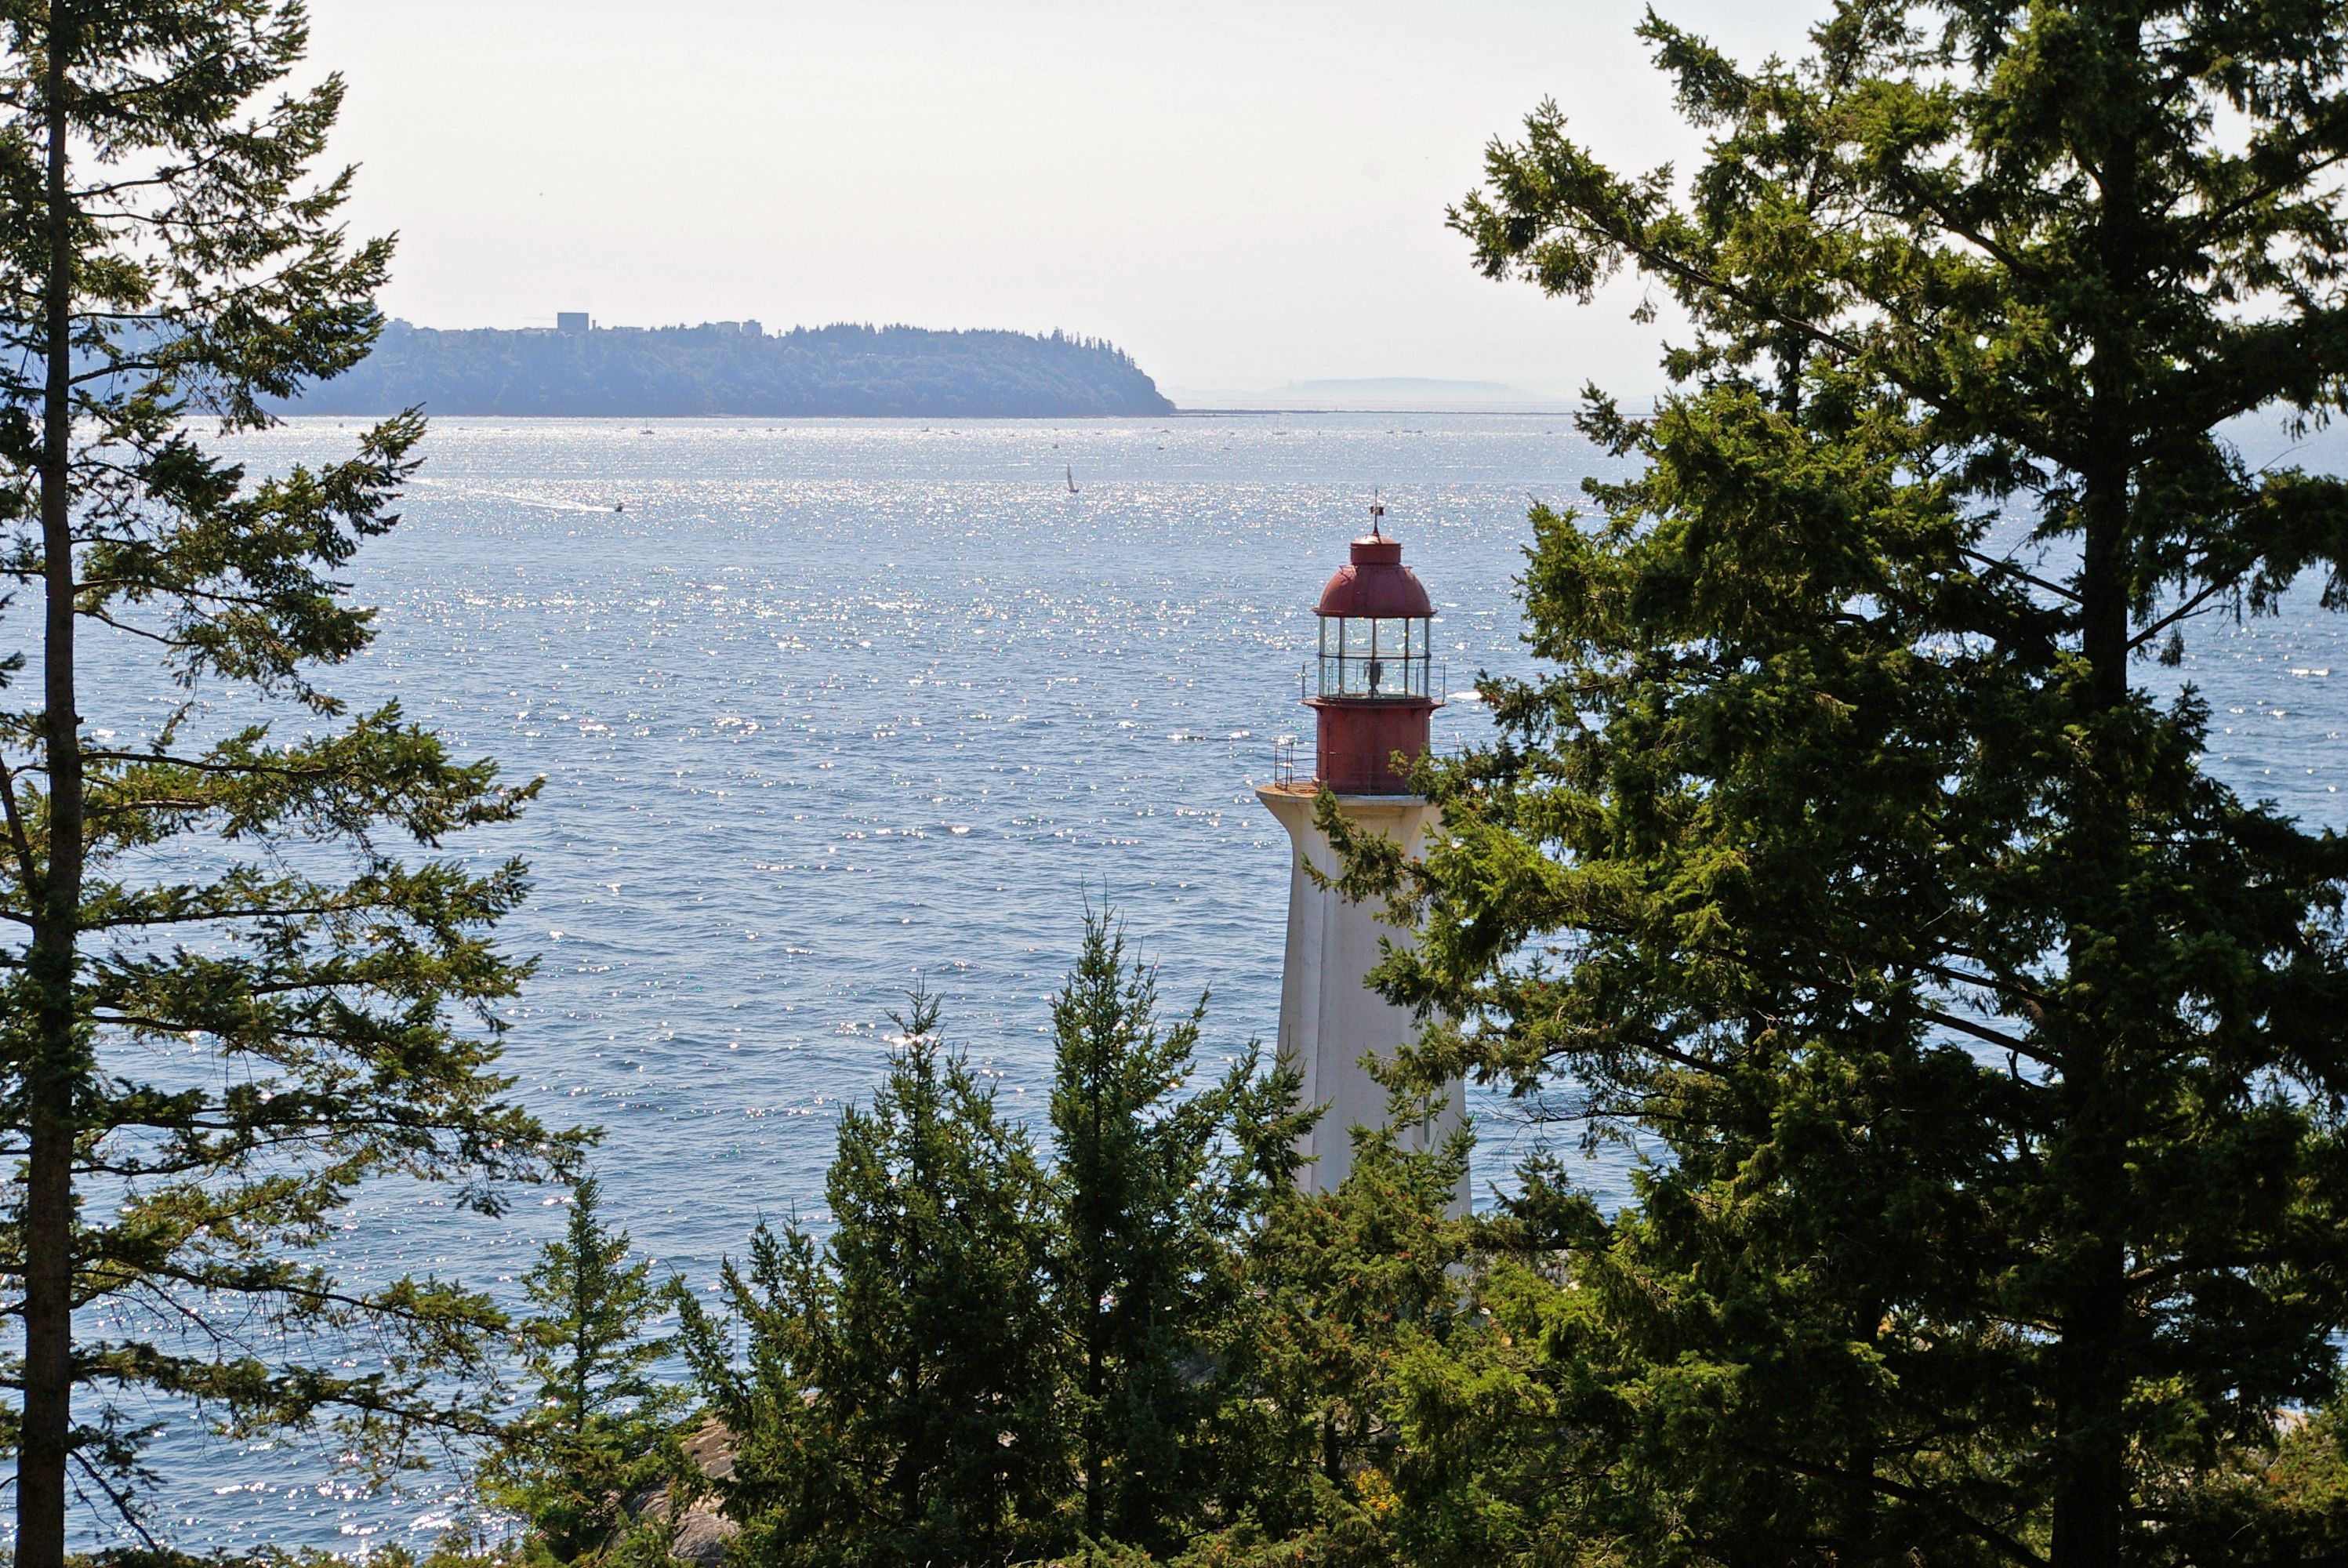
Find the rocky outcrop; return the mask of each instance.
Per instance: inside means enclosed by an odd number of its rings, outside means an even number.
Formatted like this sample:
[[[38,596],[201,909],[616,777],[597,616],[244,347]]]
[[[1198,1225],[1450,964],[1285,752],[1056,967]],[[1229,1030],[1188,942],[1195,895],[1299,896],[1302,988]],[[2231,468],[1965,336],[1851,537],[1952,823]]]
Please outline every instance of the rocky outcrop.
[[[670,1542],[670,1553],[673,1559],[702,1568],[717,1568],[723,1563],[727,1547],[739,1530],[737,1523],[723,1515],[715,1499],[704,1498],[692,1504],[678,1522]]]
[[[696,1495],[683,1495],[673,1487],[632,1502],[628,1511],[634,1517],[662,1523],[675,1520],[668,1540],[671,1558],[696,1568],[721,1568],[729,1543],[739,1533],[739,1526],[723,1514],[720,1499],[704,1488],[692,1489]],[[717,1418],[709,1418],[683,1443],[683,1453],[706,1484],[720,1484],[734,1477],[736,1444],[732,1433]]]
[[[702,1426],[683,1445],[685,1456],[704,1477],[713,1481],[730,1480],[734,1474],[737,1445],[733,1435],[719,1419],[713,1417],[705,1420]]]

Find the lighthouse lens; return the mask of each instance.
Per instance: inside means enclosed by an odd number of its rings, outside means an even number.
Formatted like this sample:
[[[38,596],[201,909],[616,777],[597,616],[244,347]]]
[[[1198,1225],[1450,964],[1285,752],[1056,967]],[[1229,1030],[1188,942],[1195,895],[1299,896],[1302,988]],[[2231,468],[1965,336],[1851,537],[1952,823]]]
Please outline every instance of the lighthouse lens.
[[[1428,696],[1430,688],[1429,631],[1422,617],[1327,617],[1321,623],[1320,695],[1324,697],[1395,699]]]

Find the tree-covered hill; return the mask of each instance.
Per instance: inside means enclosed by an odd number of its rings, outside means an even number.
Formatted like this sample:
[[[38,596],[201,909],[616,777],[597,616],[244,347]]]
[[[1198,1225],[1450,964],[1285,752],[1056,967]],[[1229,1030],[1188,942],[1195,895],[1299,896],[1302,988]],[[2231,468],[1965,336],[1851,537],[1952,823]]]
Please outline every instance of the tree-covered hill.
[[[765,335],[752,323],[564,332],[542,330],[440,330],[392,322],[366,360],[283,407],[302,413],[376,415],[419,405],[432,414],[529,416],[958,417],[1069,417],[1161,414],[1174,407],[1128,356],[1102,340],[1000,331],[951,331],[842,325]]]

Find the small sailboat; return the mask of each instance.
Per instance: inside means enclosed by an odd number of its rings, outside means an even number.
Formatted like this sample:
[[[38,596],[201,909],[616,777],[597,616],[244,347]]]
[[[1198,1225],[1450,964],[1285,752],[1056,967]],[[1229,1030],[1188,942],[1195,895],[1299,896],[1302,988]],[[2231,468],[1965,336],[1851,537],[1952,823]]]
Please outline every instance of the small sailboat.
[[[1066,483],[1069,493],[1078,493],[1080,488],[1074,480],[1072,465],[1066,465]]]

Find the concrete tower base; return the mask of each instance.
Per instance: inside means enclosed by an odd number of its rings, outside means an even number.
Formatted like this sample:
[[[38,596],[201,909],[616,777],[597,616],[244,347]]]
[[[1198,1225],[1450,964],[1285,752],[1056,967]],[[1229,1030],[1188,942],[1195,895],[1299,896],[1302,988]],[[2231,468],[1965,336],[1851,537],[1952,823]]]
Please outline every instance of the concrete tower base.
[[[1406,945],[1411,934],[1385,923],[1376,908],[1345,899],[1334,886],[1317,886],[1306,868],[1334,879],[1342,869],[1334,850],[1313,820],[1319,785],[1259,787],[1258,796],[1288,832],[1293,848],[1278,1049],[1303,1074],[1304,1103],[1327,1109],[1303,1145],[1305,1165],[1299,1181],[1307,1191],[1331,1191],[1343,1181],[1352,1163],[1352,1128],[1387,1125],[1388,1096],[1362,1063],[1370,1052],[1386,1060],[1416,1037],[1418,1026],[1411,1013],[1366,986],[1365,977],[1381,958],[1381,939]],[[1427,830],[1440,822],[1440,810],[1420,797],[1405,795],[1339,795],[1338,804],[1356,828],[1394,839],[1406,855],[1416,856]],[[1463,1086],[1454,1083],[1445,1109],[1430,1125],[1405,1131],[1405,1146],[1423,1150],[1436,1148],[1463,1123]],[[1463,1174],[1451,1212],[1467,1212],[1471,1185]]]

